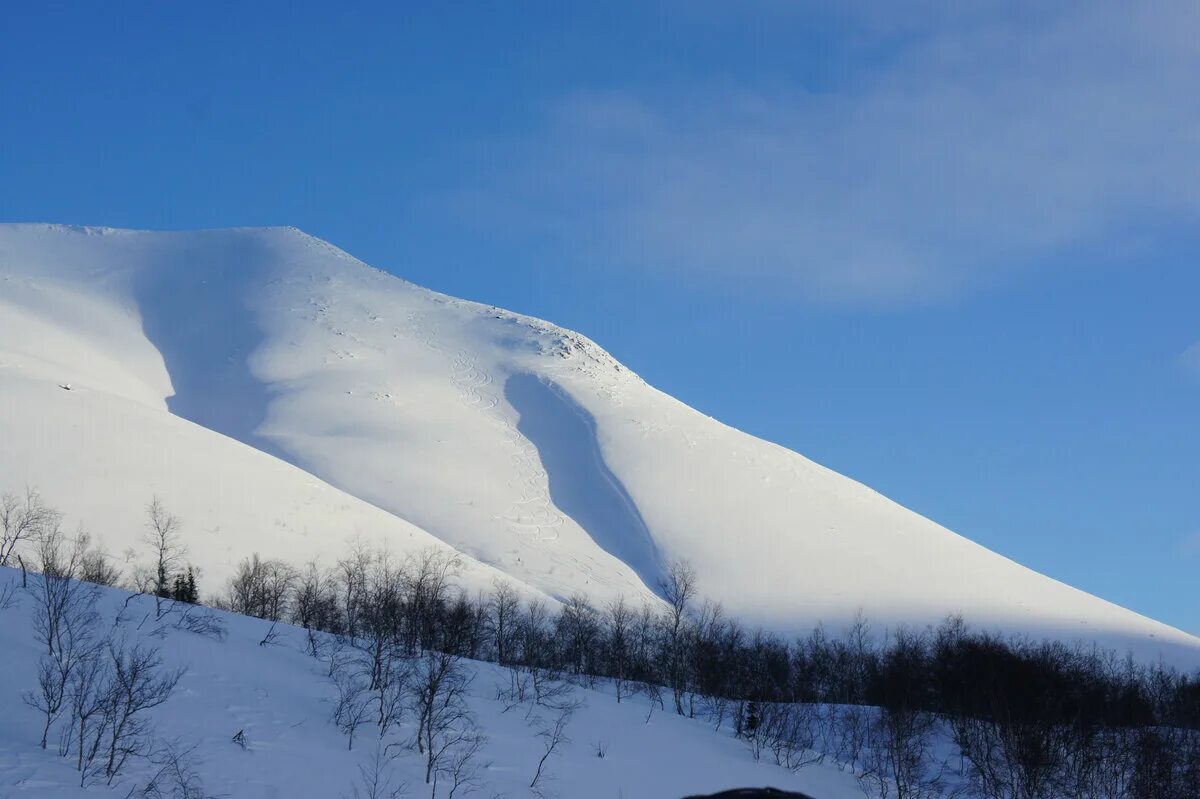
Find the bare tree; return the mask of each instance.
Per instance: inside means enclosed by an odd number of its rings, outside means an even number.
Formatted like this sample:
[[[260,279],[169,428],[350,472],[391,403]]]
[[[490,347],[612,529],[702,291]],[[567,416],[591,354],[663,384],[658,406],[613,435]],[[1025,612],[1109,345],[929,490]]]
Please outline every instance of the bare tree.
[[[413,639],[405,628],[406,621],[405,604],[407,578],[403,570],[394,566],[388,557],[382,556],[371,563],[357,601],[356,620],[356,634],[347,640],[361,653],[366,662],[370,691],[380,690],[387,675],[389,662],[410,654]]]
[[[746,649],[741,628],[735,621],[726,619],[722,604],[704,600],[690,628],[689,652],[691,677],[688,694],[688,714],[694,716],[697,708],[714,722],[714,729],[719,730],[730,710],[731,696],[737,692],[733,684],[738,672],[735,666],[738,652]],[[755,636],[753,649],[757,651],[760,640],[766,650],[766,642]],[[788,699],[793,697],[773,697]]]
[[[852,769],[860,762],[867,740],[870,722],[869,708],[857,705],[831,706],[825,713],[825,743],[823,748],[832,754],[839,770]]]
[[[352,787],[349,795],[344,799],[397,799],[405,794],[407,783],[394,783],[391,773],[390,760],[382,744],[377,744],[370,759],[358,765],[359,779]]]
[[[625,601],[625,597],[621,596],[606,605],[603,621],[607,650],[606,655],[607,669],[612,678],[617,703],[621,702],[623,698],[632,694],[628,681],[631,664],[631,639],[634,622],[634,614]]]
[[[601,631],[596,612],[582,594],[574,594],[563,603],[556,620],[555,627],[559,657],[564,668],[580,682],[586,684],[590,676],[597,673],[598,664],[594,662],[597,654],[597,641]]]
[[[901,628],[894,633],[890,646],[882,653],[872,683],[874,696],[879,708],[867,727],[866,750],[858,777],[865,792],[880,799],[933,799],[942,795],[944,773],[948,765],[935,759],[933,752],[938,730],[937,718],[926,709],[929,684],[926,676],[932,672],[928,643],[922,635]]]
[[[322,570],[315,561],[309,563],[303,573],[298,579],[293,599],[291,618],[293,623],[305,628],[308,649],[311,656],[319,658],[322,639],[317,631],[338,632],[341,628],[341,624],[336,585],[332,576]]]
[[[361,542],[356,542],[349,556],[338,561],[336,565],[335,578],[341,598],[341,606],[343,614],[344,631],[349,639],[354,640],[358,634],[359,620],[368,580],[368,576],[374,559],[367,547]]]
[[[548,635],[547,628],[549,613],[545,603],[539,599],[534,599],[528,603],[520,621],[519,635],[522,649],[521,658],[522,664],[528,666],[538,665],[542,659]]]
[[[462,562],[457,553],[435,547],[429,547],[406,558],[404,573],[406,580],[406,601],[404,611],[407,618],[406,631],[406,642],[408,653],[413,654],[420,649],[431,649],[442,643],[439,639],[439,622],[449,597],[453,578],[460,570]]]
[[[332,719],[338,730],[348,737],[348,750],[352,750],[355,735],[358,729],[371,718],[372,712],[369,693],[360,675],[348,668],[344,667],[335,670],[331,678],[337,692],[334,701]]]
[[[228,605],[234,612],[274,621],[281,621],[287,616],[293,589],[298,579],[298,573],[291,567],[279,560],[264,560],[255,552],[251,557],[241,562],[235,575],[228,582]]]
[[[36,540],[44,530],[56,528],[61,520],[61,514],[46,505],[36,490],[27,488],[24,497],[10,494],[0,495],[0,567],[8,566],[17,548],[23,542]]]
[[[68,755],[72,744],[76,749],[76,769],[80,773],[81,787],[86,784],[91,776],[99,771],[99,758],[103,748],[105,730],[109,721],[113,695],[113,687],[103,647],[96,647],[81,659],[71,674],[69,691],[70,701],[71,725],[64,733],[64,741],[60,748],[60,754]]]
[[[677,560],[670,564],[667,574],[660,584],[662,594],[668,605],[665,620],[664,651],[668,685],[672,691],[676,711],[680,716],[685,714],[683,700],[687,677],[687,621],[697,593],[697,578],[694,568],[685,560]]]
[[[146,507],[147,531],[143,540],[151,549],[151,571],[146,588],[146,593],[153,593],[156,601],[156,618],[161,618],[170,606],[171,588],[171,578],[178,570],[187,552],[182,542],[180,518],[167,511],[156,495]]]
[[[496,579],[493,583],[493,591],[488,602],[488,622],[495,649],[497,662],[503,665],[509,665],[513,656],[513,643],[520,607],[520,598],[512,584],[505,580]]]
[[[150,752],[149,725],[144,713],[167,701],[184,673],[184,669],[165,670],[158,650],[137,645],[125,646],[110,641],[108,648],[112,678],[111,721],[109,725],[105,771],[110,785],[131,756],[144,756]]]
[[[34,609],[33,624],[36,640],[46,647],[46,655],[63,663],[64,677],[75,654],[83,650],[94,635],[97,617],[94,607],[99,593],[96,586],[76,580],[86,543],[79,539],[67,540],[57,526],[41,530],[37,543],[41,575],[32,588]]]
[[[27,691],[23,696],[24,702],[41,713],[43,722],[40,747],[45,750],[50,729],[63,709],[67,696],[67,684],[70,678],[69,663],[44,654],[39,661],[38,671],[37,690]]]
[[[15,583],[5,582],[0,588],[0,611],[4,611],[13,607],[18,603],[17,592],[18,588]]]
[[[505,707],[502,712],[506,713],[516,707],[523,704],[532,697],[532,680],[529,669],[523,667],[515,666],[507,669],[510,681],[508,686],[497,685],[496,694],[496,700],[505,702]]]
[[[188,603],[184,603],[184,607],[174,626],[177,629],[215,640],[224,640],[227,631],[223,619],[210,609],[201,607]]]
[[[263,594],[264,600],[263,617],[275,621],[281,621],[286,617],[289,610],[293,590],[298,579],[297,571],[289,565],[277,560],[267,561]]]
[[[97,585],[111,587],[117,586],[121,580],[121,571],[113,562],[109,555],[100,545],[91,546],[90,536],[86,533],[81,531],[78,535],[83,549],[79,565],[79,579]]]
[[[865,793],[879,799],[934,799],[943,795],[945,763],[936,761],[933,755],[937,729],[935,717],[926,712],[911,708],[893,708],[881,708],[879,714],[869,727],[863,767],[857,778]]]
[[[530,667],[529,672],[533,702],[526,717],[531,717],[535,708],[540,707],[554,711],[575,710],[582,706],[583,700],[577,696],[574,686],[560,678],[559,674],[548,668]]]
[[[408,701],[408,687],[415,670],[415,661],[401,656],[389,656],[383,664],[376,690],[377,714],[377,723],[381,738],[394,726],[399,724]]]
[[[759,759],[764,751],[769,751],[777,764],[794,771],[823,760],[823,755],[816,751],[819,734],[820,708],[814,705],[764,703],[757,706],[758,719],[754,729],[746,731],[745,736],[755,760]]]
[[[478,748],[472,744],[479,736],[476,723],[466,704],[466,697],[470,682],[456,656],[428,649],[418,660],[411,684],[411,700],[418,727],[415,738],[418,751],[426,756],[426,784],[432,785],[435,797],[437,788],[435,780],[439,774],[443,774],[463,748]]]
[[[209,795],[205,793],[202,780],[192,761],[196,746],[185,747],[177,740],[160,742],[148,759],[155,770],[147,782],[137,795],[141,799],[210,799]]]
[[[570,709],[563,709],[557,713],[552,721],[538,720],[538,735],[542,742],[542,754],[538,762],[534,776],[529,787],[540,795],[543,781],[553,778],[546,769],[547,762],[561,747],[570,743],[570,739],[564,734],[574,712]]]
[[[272,621],[268,629],[259,643],[260,648],[261,647],[276,645],[280,634],[277,628],[278,624],[278,621]]]
[[[636,688],[650,696],[654,694],[654,701],[663,709],[661,685],[663,681],[663,670],[657,650],[658,638],[661,628],[658,615],[658,609],[644,602],[639,609],[632,624],[630,655],[632,663],[637,664],[637,678],[641,685]],[[654,685],[653,691],[648,687]]]
[[[478,773],[480,768],[486,768],[487,764],[480,763],[477,758],[487,741],[487,737],[473,727],[468,727],[458,738],[455,744],[449,751],[448,756],[443,758],[435,772],[435,779],[432,788],[432,796],[436,797],[439,783],[450,782],[447,799],[453,799],[460,790],[465,794],[479,787]]]

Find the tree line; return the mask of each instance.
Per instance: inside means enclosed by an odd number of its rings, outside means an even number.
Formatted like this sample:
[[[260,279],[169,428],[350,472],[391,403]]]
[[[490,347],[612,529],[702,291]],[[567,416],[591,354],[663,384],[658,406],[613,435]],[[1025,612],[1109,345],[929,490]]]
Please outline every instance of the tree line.
[[[752,755],[795,770],[823,761],[854,773],[868,795],[891,799],[974,796],[986,799],[1195,799],[1200,796],[1200,676],[1094,648],[973,630],[958,616],[934,628],[874,632],[862,617],[838,635],[819,626],[806,636],[792,639],[747,627],[701,596],[697,575],[686,562],[671,563],[659,588],[660,601],[633,603],[621,597],[597,606],[580,594],[553,605],[498,579],[488,591],[472,595],[456,583],[461,563],[447,550],[432,549],[399,557],[357,545],[334,564],[297,566],[256,555],[244,560],[226,586],[205,600],[208,605],[305,629],[308,653],[325,661],[337,695],[333,719],[351,746],[365,727],[384,737],[406,712],[418,723],[417,747],[426,760],[427,783],[443,779],[451,793],[474,779],[473,758],[484,741],[463,700],[466,688],[460,659],[491,661],[507,668],[510,683],[497,689],[497,698],[524,708],[545,735],[551,755],[572,709],[568,685],[605,686],[619,703],[635,695],[649,698],[649,710],[699,718],[744,740]],[[156,502],[150,509],[154,563],[135,585],[156,592],[186,574],[178,538],[154,522]],[[189,600],[199,602],[193,570]]]
[[[498,580],[487,594],[471,596],[454,584],[456,558],[433,549],[398,560],[360,548],[326,570],[311,563],[302,570],[256,556],[244,562],[219,603],[234,611],[293,623],[308,630],[311,654],[339,641],[368,654],[370,685],[382,685],[390,657],[406,658],[428,651],[498,663],[512,670],[511,696],[531,695],[533,706],[544,702],[550,686],[566,681],[592,686],[603,679],[619,703],[635,693],[650,697],[652,708],[705,720],[744,739],[753,754],[795,769],[826,759],[855,772],[869,794],[886,799],[964,794],[994,799],[1084,798],[1185,799],[1200,797],[1200,677],[1088,647],[972,630],[960,617],[950,617],[933,630],[900,629],[876,636],[861,617],[840,636],[819,628],[795,641],[745,626],[699,595],[696,573],[684,562],[672,564],[660,588],[663,602],[634,605],[620,598],[597,607],[578,594],[553,607]],[[952,741],[952,756],[938,743]]]

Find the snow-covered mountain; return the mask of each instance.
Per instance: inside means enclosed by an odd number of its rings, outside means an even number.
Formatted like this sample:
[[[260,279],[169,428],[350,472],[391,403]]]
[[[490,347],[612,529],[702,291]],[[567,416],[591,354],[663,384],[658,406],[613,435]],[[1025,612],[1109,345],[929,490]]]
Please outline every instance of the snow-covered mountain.
[[[593,601],[649,595],[670,560],[685,556],[697,568],[703,593],[750,622],[798,632],[820,621],[839,626],[861,609],[875,625],[934,623],[954,611],[978,626],[1088,640],[1178,659],[1200,657],[1200,640],[1028,570],[789,450],[725,426],[651,387],[582,335],[518,314],[437,294],[366,266],[333,246],[293,229],[246,229],[169,233],[23,224],[0,226],[0,491],[34,486],[118,553],[138,541],[144,504],[155,494],[184,521],[191,553],[210,588],[222,584],[238,560],[254,551],[299,563],[317,556],[330,563],[356,539],[402,551],[431,545],[452,547],[467,555],[466,583],[483,587],[500,573],[552,597],[584,591]]]

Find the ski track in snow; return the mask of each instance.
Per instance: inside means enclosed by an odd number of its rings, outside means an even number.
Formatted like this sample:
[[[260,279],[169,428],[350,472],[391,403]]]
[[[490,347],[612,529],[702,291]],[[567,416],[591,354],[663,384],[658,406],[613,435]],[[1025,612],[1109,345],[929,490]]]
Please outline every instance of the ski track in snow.
[[[585,575],[589,584],[608,585],[612,582],[604,565],[590,555],[573,553],[550,546],[560,539],[566,518],[551,499],[549,476],[542,465],[541,457],[537,449],[500,410],[505,407],[498,391],[496,376],[479,365],[479,359],[467,350],[450,350],[441,343],[425,315],[410,311],[406,333],[450,363],[448,381],[455,390],[459,401],[484,417],[495,428],[510,450],[508,462],[512,470],[506,482],[516,498],[505,512],[492,515],[522,544],[546,550],[552,560],[564,568]]]
[[[521,542],[539,544],[558,540],[565,517],[553,506],[549,491],[549,479],[541,465],[536,449],[507,418],[495,412],[502,402],[495,389],[496,377],[480,366],[476,357],[467,350],[448,351],[437,339],[423,315],[412,312],[409,316],[409,332],[413,337],[450,362],[449,382],[456,391],[460,402],[486,417],[489,422],[498,427],[502,438],[512,450],[508,458],[513,470],[506,483],[518,496],[506,512],[492,517],[503,522]]]

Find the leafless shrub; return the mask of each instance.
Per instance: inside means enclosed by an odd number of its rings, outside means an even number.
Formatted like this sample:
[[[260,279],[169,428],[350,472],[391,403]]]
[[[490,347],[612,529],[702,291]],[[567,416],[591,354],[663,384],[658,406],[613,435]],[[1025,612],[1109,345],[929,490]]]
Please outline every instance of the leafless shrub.
[[[227,634],[226,625],[222,618],[210,609],[199,606],[183,603],[186,605],[179,617],[174,624],[175,628],[184,631],[207,638],[219,641],[224,640]]]
[[[37,688],[24,694],[24,702],[43,713],[43,727],[40,746],[45,749],[50,729],[66,704],[68,686],[73,672],[96,645],[99,618],[94,608],[98,591],[96,587],[74,579],[84,547],[80,540],[66,541],[57,525],[40,529],[37,540],[39,561],[43,572],[30,587],[33,599],[33,627],[35,639],[46,648],[38,667]]]
[[[825,728],[823,750],[831,754],[840,770],[853,769],[859,762],[868,737],[870,718],[870,709],[855,705],[829,707],[825,715]]]
[[[487,742],[487,737],[473,727],[469,727],[460,734],[454,746],[450,749],[447,757],[443,758],[435,772],[435,777],[432,789],[432,796],[436,798],[438,785],[449,782],[450,788],[446,798],[451,799],[461,791],[464,795],[480,787],[479,774],[480,768],[487,768],[488,764],[479,762],[477,757]]]
[[[142,799],[211,799],[204,791],[202,780],[193,763],[196,746],[185,748],[177,740],[160,742],[153,753],[149,756],[149,761],[156,769],[150,778],[136,795]]]
[[[107,753],[104,771],[110,784],[120,773],[131,757],[148,755],[152,750],[149,721],[144,717],[147,711],[159,706],[169,699],[185,670],[181,669],[165,670],[158,650],[135,644],[128,646],[111,641],[107,648],[111,673],[111,694],[106,748]]]
[[[573,685],[565,681],[554,670],[538,667],[514,667],[509,670],[510,685],[506,687],[497,685],[496,699],[505,703],[504,713],[528,702],[525,716],[526,720],[532,719],[539,708],[557,712],[565,710],[573,711],[582,706],[583,701],[577,694]]]
[[[37,689],[25,692],[23,699],[26,704],[41,713],[43,722],[40,746],[45,750],[50,729],[63,709],[67,696],[67,684],[70,678],[69,663],[44,654],[40,659],[38,668]]]
[[[507,670],[510,682],[508,686],[498,685],[496,689],[496,700],[504,702],[505,706],[503,712],[507,712],[529,701],[532,697],[532,678],[528,669],[521,667],[512,667]]]
[[[18,604],[17,587],[15,583],[6,583],[0,587],[0,611],[4,611],[10,609]]]
[[[665,706],[664,693],[662,687],[656,683],[650,682],[643,682],[640,687],[641,693],[646,696],[650,703],[650,710],[652,711],[655,705],[661,710],[665,710]],[[647,723],[651,716],[647,715]]]
[[[0,567],[9,565],[18,547],[24,542],[35,542],[45,530],[56,529],[61,520],[61,514],[46,505],[36,490],[27,488],[23,496],[8,494],[0,495]]]
[[[532,691],[533,703],[527,716],[531,715],[536,706],[556,712],[565,711],[573,711],[579,708],[583,703],[576,693],[574,686],[560,679],[559,675],[550,669],[534,667],[529,669],[530,685]]]
[[[947,769],[946,763],[936,761],[932,754],[937,730],[936,720],[931,714],[908,708],[883,708],[869,726],[866,749],[858,779],[860,785],[868,796],[880,799],[934,799],[943,796],[944,783],[943,777]]]
[[[259,647],[265,647],[271,645],[276,645],[280,634],[277,628],[278,621],[272,621],[267,631],[259,643]]]
[[[99,772],[101,763],[100,757],[104,743],[104,734],[109,722],[113,696],[113,686],[103,648],[97,647],[86,654],[71,673],[69,690],[71,719],[71,724],[64,732],[59,754],[68,755],[73,744],[76,751],[76,768],[80,775],[80,786],[84,786]]]
[[[768,704],[758,705],[759,716],[756,727],[747,733],[747,741],[756,760],[760,758],[764,751],[770,752],[776,764],[794,771],[823,761],[825,755],[817,750],[821,717],[821,710],[818,706],[805,704]]]
[[[547,762],[561,747],[570,743],[570,739],[564,734],[574,712],[570,709],[565,709],[558,712],[551,722],[538,718],[536,722],[539,737],[542,741],[542,754],[538,762],[535,773],[529,787],[537,793],[541,792],[544,782],[554,778],[546,769]]]
[[[345,799],[397,799],[405,794],[407,783],[394,783],[391,775],[390,760],[381,743],[377,745],[370,759],[358,765],[359,777],[348,795],[344,795]]]
[[[392,728],[400,723],[409,700],[409,684],[417,665],[413,660],[402,657],[392,657],[385,660],[376,689],[377,725],[381,737],[387,734]]]
[[[113,587],[119,585],[121,578],[121,571],[112,561],[109,555],[100,545],[92,546],[88,534],[80,531],[82,554],[81,552],[78,574],[80,580],[100,586]]]
[[[361,677],[349,669],[339,669],[330,677],[336,690],[331,717],[337,729],[348,738],[348,750],[352,750],[355,735],[358,729],[371,718],[370,695]]]

